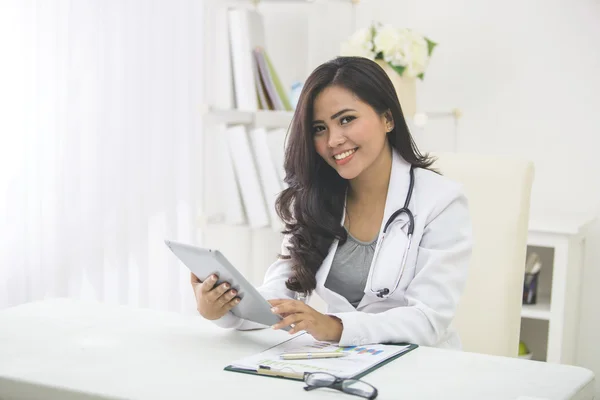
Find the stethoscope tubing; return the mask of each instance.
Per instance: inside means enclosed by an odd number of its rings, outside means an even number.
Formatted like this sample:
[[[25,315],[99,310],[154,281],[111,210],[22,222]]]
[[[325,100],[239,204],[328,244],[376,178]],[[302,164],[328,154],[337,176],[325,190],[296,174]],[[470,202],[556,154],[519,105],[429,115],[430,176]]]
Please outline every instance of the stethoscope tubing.
[[[391,291],[387,288],[377,290],[373,290],[372,283],[372,275],[371,280],[370,289],[371,293],[375,293],[378,297],[383,298],[388,297],[396,291],[402,278],[411,244],[414,231],[414,217],[408,206],[412,197],[412,194],[414,186],[414,166],[411,166],[410,171],[410,182],[408,191],[404,205],[401,209],[396,210],[387,220],[382,233],[372,262],[373,268],[375,268],[376,263],[379,252],[382,246],[389,227],[393,224],[397,217],[403,213],[407,215],[408,219],[407,238],[407,244],[404,252],[402,258],[400,271],[395,281],[394,286]]]

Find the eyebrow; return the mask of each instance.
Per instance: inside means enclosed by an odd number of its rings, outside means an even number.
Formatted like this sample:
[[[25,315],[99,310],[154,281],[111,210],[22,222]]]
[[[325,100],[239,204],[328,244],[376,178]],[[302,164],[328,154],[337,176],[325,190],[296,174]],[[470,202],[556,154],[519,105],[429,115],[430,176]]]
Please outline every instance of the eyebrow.
[[[352,109],[347,108],[337,112],[330,117],[331,121],[332,120],[349,111],[354,111],[356,110]],[[313,124],[318,123],[324,123],[324,121],[320,120],[315,120],[314,119]]]

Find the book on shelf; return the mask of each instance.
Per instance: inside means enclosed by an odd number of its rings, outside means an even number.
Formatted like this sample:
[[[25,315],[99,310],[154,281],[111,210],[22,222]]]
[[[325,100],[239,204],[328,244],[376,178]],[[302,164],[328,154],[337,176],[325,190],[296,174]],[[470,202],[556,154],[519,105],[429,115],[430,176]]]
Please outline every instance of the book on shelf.
[[[220,198],[224,207],[225,223],[233,225],[239,225],[246,224],[247,221],[239,189],[240,183],[237,179],[233,164],[233,159],[228,145],[226,133],[228,128],[223,124],[219,124],[217,134],[217,148],[218,166],[220,174],[218,183],[221,188],[220,194]]]
[[[206,51],[204,58],[213,61],[205,64],[206,74],[211,78],[206,80],[206,95],[208,103],[213,105],[216,109],[231,109],[235,107],[230,48],[230,43],[229,26],[228,21],[229,17],[227,8],[210,2],[206,3],[207,11],[204,21],[206,27],[205,34],[213,39],[205,41]]]
[[[222,71],[216,69],[215,74],[224,79],[230,79],[235,99],[235,108],[245,111],[270,110],[291,111],[292,107],[287,93],[266,50],[264,22],[262,15],[256,10],[244,8],[231,8],[227,10],[228,18],[224,23],[228,24],[227,34],[229,38],[229,55],[231,61],[229,71],[224,60],[218,61],[223,67]],[[218,55],[222,57],[223,48],[222,44],[216,51]],[[227,84],[222,87],[227,88]]]
[[[260,47],[256,47],[253,51],[255,57],[256,69],[258,70],[259,76],[257,80],[257,90],[259,91],[264,90],[265,95],[268,96],[269,106],[262,109],[285,111],[291,111],[292,109],[287,95],[273,65],[264,49]]]
[[[266,60],[269,72],[278,93],[283,104],[284,110],[289,111],[293,111],[286,91],[281,81],[280,80],[273,63],[265,49],[262,52]]]
[[[204,158],[206,165],[210,167],[205,175],[205,184],[208,189],[204,197],[205,207],[209,212],[211,216],[220,216],[221,221],[229,225],[246,225],[247,221],[240,193],[239,186],[233,164],[233,159],[230,153],[227,134],[227,124],[217,123],[205,127],[205,144]]]
[[[272,155],[276,173],[280,183],[282,189],[286,188],[287,186],[284,181],[285,177],[284,163],[286,130],[282,128],[278,128],[271,130],[267,131],[267,142],[271,155]]]
[[[254,153],[251,147],[247,132],[246,127],[242,125],[235,125],[227,127],[226,134],[227,140],[237,181],[242,199],[249,226],[252,228],[258,228],[270,226],[270,220],[261,184],[261,179],[256,164]]]
[[[264,25],[262,15],[255,10],[240,8],[233,8],[228,10],[229,18],[229,27],[230,43],[234,90],[236,103],[236,107],[241,110],[254,111],[258,109],[258,103],[254,69],[255,65],[252,52],[255,47],[265,45]]]
[[[268,93],[267,83],[262,78],[260,72],[258,68],[253,68],[254,77],[254,81],[256,85],[256,91],[257,91],[259,110],[272,110],[276,109],[272,102],[272,98]],[[253,51],[254,60],[255,66],[258,65],[257,56],[256,51]]]
[[[276,163],[268,143],[268,138],[266,128],[255,128],[250,131],[250,136],[253,150],[257,164],[262,188],[270,218],[271,227],[274,229],[279,229],[279,218],[276,212],[275,204],[277,197],[283,188],[276,169]]]

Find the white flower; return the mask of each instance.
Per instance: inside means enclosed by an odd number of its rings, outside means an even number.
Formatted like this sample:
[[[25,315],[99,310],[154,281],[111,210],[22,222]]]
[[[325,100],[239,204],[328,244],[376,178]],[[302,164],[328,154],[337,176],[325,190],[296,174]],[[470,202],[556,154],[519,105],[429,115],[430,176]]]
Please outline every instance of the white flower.
[[[350,37],[348,41],[342,43],[340,52],[342,56],[358,56],[368,58],[374,61],[375,55],[373,48],[371,29],[369,28],[364,28],[357,31]]]
[[[373,41],[374,43],[376,52],[382,52],[385,59],[390,58],[397,52],[397,48],[400,42],[399,30],[389,25],[385,25],[377,30]]]
[[[404,56],[408,61],[406,65],[406,69],[405,73],[412,77],[415,77],[424,72],[428,64],[429,58],[428,44],[424,37],[410,30],[404,30],[401,34],[401,39]]]
[[[399,29],[389,26],[384,26],[378,30],[374,38],[375,52],[382,52],[384,60],[395,66],[399,66],[406,67],[402,75],[413,78],[424,72],[429,61],[428,46],[427,42],[423,36],[408,29]]]

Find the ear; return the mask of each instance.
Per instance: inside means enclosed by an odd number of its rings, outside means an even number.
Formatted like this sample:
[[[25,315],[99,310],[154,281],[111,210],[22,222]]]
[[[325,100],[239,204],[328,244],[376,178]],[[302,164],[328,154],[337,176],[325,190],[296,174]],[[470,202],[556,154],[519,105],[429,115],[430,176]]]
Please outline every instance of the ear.
[[[390,110],[386,110],[383,115],[384,119],[385,126],[386,128],[386,132],[391,132],[394,128],[395,126],[393,116]]]

